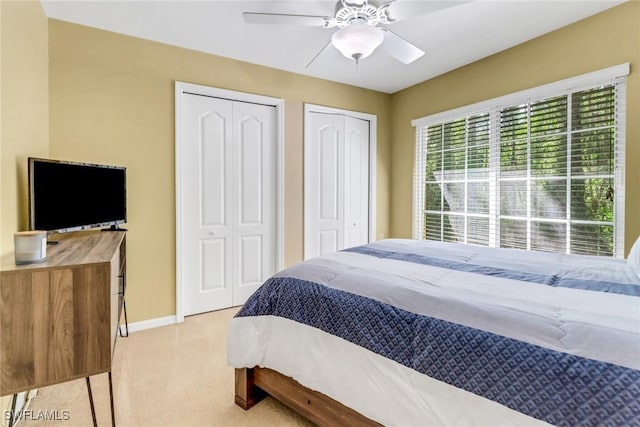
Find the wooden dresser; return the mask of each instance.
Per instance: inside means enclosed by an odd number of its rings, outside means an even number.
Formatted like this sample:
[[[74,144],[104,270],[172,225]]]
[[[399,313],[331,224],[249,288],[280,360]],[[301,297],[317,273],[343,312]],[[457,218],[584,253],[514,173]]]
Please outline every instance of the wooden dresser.
[[[0,395],[6,395],[84,377],[94,375],[111,371],[111,365],[124,294],[126,261],[125,232],[82,231],[52,236],[60,244],[47,246],[47,261],[37,264],[15,265],[12,255],[1,260],[0,281]]]

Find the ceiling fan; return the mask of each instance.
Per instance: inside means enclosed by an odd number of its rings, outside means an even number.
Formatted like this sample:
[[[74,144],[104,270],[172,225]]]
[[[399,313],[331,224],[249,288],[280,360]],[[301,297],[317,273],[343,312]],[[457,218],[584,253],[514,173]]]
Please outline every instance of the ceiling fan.
[[[337,28],[330,40],[307,65],[307,67],[331,44],[336,48],[346,57],[353,60],[357,63],[370,55],[379,47],[391,56],[404,64],[408,64],[423,56],[425,52],[389,29],[378,24],[389,24],[399,21],[398,14],[394,10],[397,0],[392,0],[379,4],[375,1],[361,0],[339,0],[336,5],[334,16],[325,16],[248,12],[243,13],[244,21],[250,24],[276,24],[313,26],[325,28]],[[443,8],[447,5],[441,5],[434,8]]]

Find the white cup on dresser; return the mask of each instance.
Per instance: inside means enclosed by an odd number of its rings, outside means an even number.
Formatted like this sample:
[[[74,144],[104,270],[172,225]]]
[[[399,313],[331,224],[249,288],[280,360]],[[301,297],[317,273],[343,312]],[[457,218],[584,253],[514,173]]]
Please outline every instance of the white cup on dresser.
[[[24,231],[14,233],[14,245],[15,261],[16,265],[36,263],[42,262],[46,260],[47,239],[47,232],[35,230],[33,231]]]

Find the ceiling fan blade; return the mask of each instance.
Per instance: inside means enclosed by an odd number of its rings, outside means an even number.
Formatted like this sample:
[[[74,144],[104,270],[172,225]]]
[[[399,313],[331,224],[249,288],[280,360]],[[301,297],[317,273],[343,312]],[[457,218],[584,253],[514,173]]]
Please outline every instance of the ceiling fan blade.
[[[280,14],[252,12],[243,12],[243,16],[246,23],[253,24],[268,24],[291,25],[313,26],[322,27],[328,23],[329,18],[321,16],[305,15]]]
[[[381,7],[383,7],[386,12],[388,23],[392,23],[406,19],[411,18],[456,6],[472,1],[470,0],[465,0],[451,1],[447,0],[441,1],[418,1],[404,0],[400,1],[394,0],[389,1],[383,1]]]
[[[426,53],[420,49],[395,33],[384,27],[379,27],[384,33],[384,39],[380,47],[383,50],[396,59],[405,64],[409,64],[424,55]]]

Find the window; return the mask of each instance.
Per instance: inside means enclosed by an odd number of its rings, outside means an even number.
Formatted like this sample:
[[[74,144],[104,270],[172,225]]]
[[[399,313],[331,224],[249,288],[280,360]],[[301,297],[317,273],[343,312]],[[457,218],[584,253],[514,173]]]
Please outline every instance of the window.
[[[624,150],[625,76],[629,69],[627,64],[588,75],[414,121],[417,137],[414,182],[414,238],[563,253],[623,256]]]

